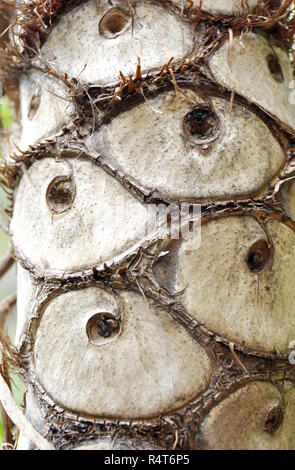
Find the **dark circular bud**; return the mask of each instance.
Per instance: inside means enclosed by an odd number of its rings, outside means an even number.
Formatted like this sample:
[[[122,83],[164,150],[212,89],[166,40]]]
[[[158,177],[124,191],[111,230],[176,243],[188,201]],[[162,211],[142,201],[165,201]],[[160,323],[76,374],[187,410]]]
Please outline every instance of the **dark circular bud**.
[[[263,427],[264,431],[271,435],[275,433],[280,427],[282,424],[284,417],[283,411],[280,405],[271,408],[266,414],[264,420]]]
[[[250,271],[257,273],[259,273],[263,271],[269,267],[271,263],[272,259],[272,251],[269,245],[266,240],[260,239],[253,244],[249,249],[246,262]]]
[[[115,38],[124,32],[130,27],[132,19],[128,13],[118,7],[114,7],[107,11],[100,21],[99,26],[99,35],[108,39],[113,39]]]
[[[267,57],[267,62],[269,70],[273,78],[278,82],[284,82],[284,76],[281,65],[278,58],[275,54],[269,54]]]
[[[121,331],[121,323],[120,318],[116,318],[113,314],[106,312],[100,312],[91,317],[88,321],[86,327],[86,332],[89,340],[92,344],[99,345],[105,344],[108,340],[115,338]]]
[[[41,102],[41,88],[39,84],[36,84],[35,89],[33,93],[29,104],[28,111],[28,116],[29,120],[32,120],[36,114],[40,106]]]
[[[73,181],[72,177],[66,176],[58,176],[52,180],[48,187],[46,197],[48,206],[53,213],[60,214],[66,212],[71,206],[75,197],[75,185]]]
[[[185,134],[197,144],[206,144],[211,142],[215,140],[219,135],[219,120],[216,114],[208,107],[201,106],[197,106],[186,114],[183,121],[183,127]]]

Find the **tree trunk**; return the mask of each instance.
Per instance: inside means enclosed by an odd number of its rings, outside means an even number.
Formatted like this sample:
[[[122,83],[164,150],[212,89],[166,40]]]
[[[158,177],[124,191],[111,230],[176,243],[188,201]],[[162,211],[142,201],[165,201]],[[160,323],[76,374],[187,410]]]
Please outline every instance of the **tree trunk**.
[[[294,387],[295,293],[293,282],[295,274],[295,213],[294,196],[295,116],[292,93],[293,72],[289,52],[293,41],[294,22],[289,1],[204,0],[199,2],[177,0],[47,1],[19,3],[14,43],[1,66],[11,87],[16,74],[19,80],[22,135],[15,158],[2,169],[8,186],[14,191],[11,242],[18,265],[18,317],[16,342],[26,383],[26,416],[36,430],[58,449],[295,449],[295,391]],[[22,433],[18,447],[28,449],[37,446]]]

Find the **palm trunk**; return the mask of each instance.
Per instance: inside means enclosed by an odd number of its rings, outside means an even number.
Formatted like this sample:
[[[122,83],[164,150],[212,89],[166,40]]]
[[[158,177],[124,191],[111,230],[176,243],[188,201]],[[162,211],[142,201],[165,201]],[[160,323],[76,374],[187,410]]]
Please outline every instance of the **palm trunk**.
[[[295,449],[295,368],[290,359],[295,338],[294,292],[295,258],[295,212],[294,199],[295,113],[291,98],[293,74],[289,53],[295,31],[290,1],[280,2],[205,0],[198,2],[179,0],[46,1],[18,3],[14,42],[1,66],[9,86],[18,72],[22,133],[16,158],[2,169],[8,186],[14,191],[11,237],[14,257],[18,260],[18,321],[16,342],[21,359],[21,371],[27,384],[26,415],[35,429],[58,449],[88,448],[103,449]],[[34,448],[35,444],[22,433],[18,448]],[[151,223],[160,211],[157,228]],[[172,223],[180,219],[180,229]]]

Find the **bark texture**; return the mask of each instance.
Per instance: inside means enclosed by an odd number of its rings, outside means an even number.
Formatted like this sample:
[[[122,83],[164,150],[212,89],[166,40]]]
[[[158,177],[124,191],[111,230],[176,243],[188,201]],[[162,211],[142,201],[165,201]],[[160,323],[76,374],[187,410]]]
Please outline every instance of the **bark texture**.
[[[13,253],[18,263],[18,311],[17,342],[23,375],[27,384],[26,415],[36,430],[58,449],[295,449],[295,366],[288,361],[295,334],[295,294],[293,283],[295,272],[295,210],[294,206],[295,108],[290,94],[294,72],[290,58],[294,27],[290,1],[223,1],[141,0],[57,1],[19,2],[12,44],[1,54],[2,69],[7,85],[14,89],[18,79],[22,133],[18,150],[2,168],[3,182],[13,193],[11,236]],[[152,204],[179,207],[183,203],[201,206],[202,238],[199,247],[199,232],[176,240],[165,228],[144,232],[152,214]],[[34,444],[22,434],[18,448],[34,448]]]

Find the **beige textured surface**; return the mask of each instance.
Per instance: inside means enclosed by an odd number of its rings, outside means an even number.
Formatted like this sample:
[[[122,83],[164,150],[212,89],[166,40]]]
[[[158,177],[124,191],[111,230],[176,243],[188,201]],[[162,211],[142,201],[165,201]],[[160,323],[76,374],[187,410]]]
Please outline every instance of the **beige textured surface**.
[[[33,144],[38,140],[47,137],[56,132],[62,127],[69,122],[74,111],[74,106],[67,92],[66,87],[45,75],[38,72],[31,72],[28,77],[23,76],[20,85],[21,108],[22,126],[22,134],[20,144],[21,150],[27,150],[29,145]],[[32,98],[34,106],[34,113],[31,108]]]
[[[186,114],[197,106],[205,103],[193,92],[186,89],[185,96],[179,93],[176,98],[174,91],[164,94],[120,115],[109,124],[102,127],[98,133],[92,136],[90,144],[116,166],[148,188],[158,190],[161,194],[172,197],[219,198],[226,196],[232,196],[252,194],[265,186],[278,171],[284,160],[282,149],[265,124],[247,109],[239,106],[234,106],[232,116],[230,116],[230,105],[226,100],[213,99],[213,105],[220,122],[220,136],[210,144],[207,151],[184,135],[183,120]]]
[[[201,426],[200,432],[196,435],[196,440],[198,447],[215,450],[290,450],[294,449],[295,445],[294,423],[295,417],[295,390],[294,385],[287,381],[283,385],[283,395],[274,386],[269,383],[256,382],[248,385],[233,394],[214,408]],[[284,412],[284,418],[282,423],[278,430],[272,435],[264,431],[263,426],[265,417],[271,408],[280,404]]]
[[[68,14],[59,22],[42,49],[42,55],[63,73],[67,73],[69,77],[79,77],[80,81],[103,84],[118,82],[119,72],[122,71],[127,77],[131,74],[135,74],[138,56],[140,56],[143,72],[154,68],[160,68],[172,58],[176,61],[188,56],[192,51],[194,46],[194,36],[189,26],[180,23],[178,17],[173,14],[159,4],[146,1],[134,1],[135,13],[133,29],[130,27],[113,39],[105,38],[99,34],[99,23],[104,14],[113,7],[105,0],[98,2],[91,0]],[[126,2],[121,1],[113,3],[126,9]]]
[[[210,375],[211,366],[206,354],[182,328],[172,321],[168,315],[161,310],[150,307],[138,293],[122,293],[124,316],[122,334],[105,346],[95,346],[89,342],[85,331],[87,320],[99,311],[116,312],[117,304],[113,296],[98,288],[89,288],[81,291],[70,292],[60,296],[49,304],[44,313],[38,330],[34,350],[36,374],[48,394],[59,404],[70,410],[93,415],[133,418],[158,415],[181,406],[205,388]]]
[[[291,340],[295,339],[295,317],[294,313],[295,293],[293,282],[295,274],[295,233],[290,229],[276,221],[268,222],[268,227],[274,246],[274,260],[273,267],[258,275],[250,271],[246,263],[249,248],[258,240],[266,238],[263,230],[255,219],[248,217],[231,217],[208,223],[202,230],[202,242],[199,250],[191,250],[192,241],[184,242],[179,250],[176,288],[185,290],[179,299],[191,314],[206,324],[210,329],[234,342],[244,343],[248,346],[262,350],[272,351],[274,346],[285,352]]]
[[[93,287],[61,294],[46,304],[35,339],[33,331],[34,360],[30,368],[35,370],[36,378],[55,402],[67,410],[87,415],[127,419],[157,417],[181,407],[208,388],[213,366],[207,354],[165,311],[149,306],[138,293],[121,291],[112,293]],[[182,94],[166,93],[119,116],[93,138],[92,144],[128,175],[166,196],[208,198],[234,197],[252,194],[267,184],[279,169],[283,160],[282,151],[266,126],[247,109],[233,105],[233,117],[229,117],[229,102],[214,98],[213,103],[221,122],[220,135],[206,150],[183,140],[182,118],[193,105]],[[173,266],[167,269],[166,283],[182,294],[175,299],[185,305],[190,314],[227,339],[264,351],[272,351],[274,346],[284,351],[295,337],[294,232],[274,221],[268,224],[275,250],[273,267],[259,275],[250,272],[246,264],[248,249],[256,240],[266,239],[265,233],[256,221],[249,217],[231,217],[208,223],[204,228],[201,247],[195,251],[196,239],[181,245]],[[34,164],[23,177],[17,190],[12,228],[14,245],[46,276],[47,270],[76,271],[121,255],[136,243],[140,243],[148,216],[146,209],[117,182],[88,160],[71,159],[60,162],[52,157]],[[161,68],[173,55],[175,62],[188,57],[195,48],[195,39],[190,27],[176,15],[160,6],[160,1],[134,0],[136,8],[133,35],[130,26],[111,40],[99,35],[99,22],[112,5],[126,7],[127,0],[91,0],[62,18],[41,50],[44,58],[61,73],[90,84],[115,85],[121,71],[127,76],[135,73],[138,56],[144,71]],[[204,421],[196,439],[198,446],[208,448],[282,448],[295,449],[294,428],[295,410],[294,385],[285,383],[284,420],[280,429],[272,437],[263,430],[263,421],[269,409],[283,403],[280,394],[270,383],[246,386],[215,407]],[[295,129],[294,107],[289,104],[289,82],[292,77],[286,54],[260,37],[252,34],[243,38],[245,50],[235,38],[230,52],[226,43],[212,58],[211,67],[218,81],[249,99]],[[23,132],[21,149],[53,133],[71,120],[72,105],[67,101],[65,89],[52,80],[32,72],[31,79],[23,77],[21,88]],[[45,197],[48,186],[56,176],[69,175],[72,170],[77,192],[71,208],[58,216],[51,213]],[[121,332],[101,344],[89,342],[86,329],[89,320],[103,310],[117,314],[119,304],[124,306]],[[21,268],[18,272],[18,343],[25,328],[28,315],[34,313],[28,300],[36,294],[30,275]],[[116,424],[104,441],[85,442],[92,437],[84,435],[84,449],[130,449],[129,442],[116,439]],[[243,0],[203,0],[203,9],[213,13],[236,14]],[[45,422],[36,400],[28,391],[27,415],[42,434],[45,430]],[[282,66],[285,82],[276,82],[267,66],[267,56],[275,51]],[[292,187],[281,196],[288,215],[295,219]],[[35,90],[34,81],[40,82],[40,95],[33,100],[40,104],[35,115],[28,109]],[[52,436],[57,444],[64,443],[62,432]],[[21,437],[19,448],[31,448],[30,443]],[[72,434],[67,442],[74,446],[78,434]],[[55,420],[49,411],[45,421]],[[247,0],[251,8],[257,0]],[[233,368],[232,383],[237,379]],[[190,98],[199,101],[191,91]]]
[[[148,213],[147,209],[133,197],[114,179],[89,160],[75,159],[57,160],[53,158],[46,158],[35,163],[23,177],[15,195],[14,213],[11,225],[13,243],[36,267],[46,270],[75,270],[91,266],[97,263],[104,262],[114,256],[122,253],[144,237]],[[69,176],[72,172],[76,187],[76,195],[72,205],[67,212],[57,215],[53,215],[46,202],[46,191],[49,185],[56,176],[61,175]]]
[[[260,34],[249,33],[243,36],[242,43],[240,42],[239,37],[235,37],[232,42],[229,53],[229,42],[226,42],[210,59],[209,64],[212,72],[217,81],[228,88],[232,89],[258,105],[293,129],[295,129],[295,120],[294,105],[291,104],[289,99],[290,95],[289,83],[293,80],[293,73],[287,52],[278,47],[274,46]],[[279,82],[274,79],[268,67],[267,58],[270,54],[274,54],[277,58],[280,64],[284,78],[284,82]]]
[[[287,216],[294,221],[295,221],[295,184],[294,180],[291,180],[283,185],[281,191],[280,198],[284,209]]]
[[[240,11],[247,11],[247,9],[243,10],[242,6],[243,2],[242,0],[202,0],[202,10],[210,13],[217,14],[222,14],[227,15],[236,14]],[[183,4],[185,7],[189,6],[189,2],[185,0],[172,0],[172,2],[181,8]],[[250,9],[254,7],[259,4],[259,0],[248,0],[248,4]],[[194,0],[194,4],[196,7],[200,5],[200,0]]]

